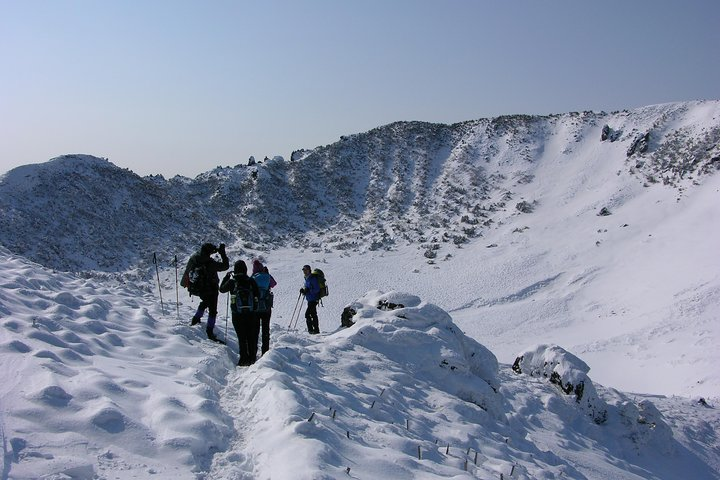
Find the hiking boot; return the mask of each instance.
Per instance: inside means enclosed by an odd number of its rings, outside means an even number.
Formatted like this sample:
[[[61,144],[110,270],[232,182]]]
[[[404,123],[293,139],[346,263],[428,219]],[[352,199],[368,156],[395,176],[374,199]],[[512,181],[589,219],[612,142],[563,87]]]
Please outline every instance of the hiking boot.
[[[212,330],[207,330],[206,332],[209,339],[214,341],[218,341],[218,338],[217,338]]]
[[[191,326],[197,325],[197,324],[201,323],[201,320],[199,318],[193,317],[191,320]]]

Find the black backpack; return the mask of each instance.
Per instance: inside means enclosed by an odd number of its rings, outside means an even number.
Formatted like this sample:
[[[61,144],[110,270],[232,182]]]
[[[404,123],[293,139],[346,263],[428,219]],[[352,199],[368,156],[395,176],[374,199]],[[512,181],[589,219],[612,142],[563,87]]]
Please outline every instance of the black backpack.
[[[205,292],[209,289],[208,272],[207,264],[200,262],[189,269],[188,274],[187,285],[188,291],[190,295],[200,296],[204,292]]]
[[[255,303],[254,293],[248,276],[241,280],[239,279],[235,279],[235,287],[231,295],[231,308],[233,312],[238,313],[251,312],[256,310],[257,306]]]
[[[329,290],[324,273],[322,270],[316,268],[312,271],[311,275],[317,278],[320,289],[319,296],[320,298],[325,297],[329,295]]]

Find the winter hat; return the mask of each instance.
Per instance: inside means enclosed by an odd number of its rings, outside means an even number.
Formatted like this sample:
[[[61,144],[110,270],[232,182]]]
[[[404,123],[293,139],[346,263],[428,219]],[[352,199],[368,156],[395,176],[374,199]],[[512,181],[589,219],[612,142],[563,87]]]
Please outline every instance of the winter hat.
[[[211,243],[204,243],[201,247],[201,253],[204,255],[210,256],[211,255],[217,251],[217,249],[215,245]]]
[[[253,262],[253,266],[252,273],[255,274],[263,271],[263,266],[259,259],[255,259]]]
[[[310,271],[311,269],[312,268],[308,265],[304,265],[302,268],[303,271],[307,270]]]
[[[246,263],[242,260],[239,260],[234,263],[234,273],[238,274],[246,274],[247,272],[247,267]]]

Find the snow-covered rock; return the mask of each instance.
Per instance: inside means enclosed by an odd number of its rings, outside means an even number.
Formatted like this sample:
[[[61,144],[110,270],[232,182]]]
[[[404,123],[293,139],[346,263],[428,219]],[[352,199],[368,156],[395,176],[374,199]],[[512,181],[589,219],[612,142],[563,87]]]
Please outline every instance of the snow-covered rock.
[[[555,385],[566,395],[572,395],[577,403],[584,408],[596,423],[604,423],[607,419],[607,405],[599,398],[594,386],[588,375],[590,367],[579,358],[556,345],[537,345],[518,354],[512,368],[517,374],[523,374],[535,377],[543,378]]]

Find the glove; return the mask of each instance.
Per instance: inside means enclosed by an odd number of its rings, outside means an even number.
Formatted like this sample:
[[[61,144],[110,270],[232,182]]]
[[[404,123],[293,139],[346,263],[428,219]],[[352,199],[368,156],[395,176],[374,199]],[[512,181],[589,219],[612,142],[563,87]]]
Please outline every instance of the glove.
[[[218,248],[218,252],[223,253],[225,252],[225,249],[226,247],[224,243],[221,243]]]
[[[305,294],[306,293],[306,289],[305,288],[301,288],[300,291],[301,294]]]
[[[227,272],[224,277],[224,280],[226,280],[230,278],[233,273],[234,272]]]

